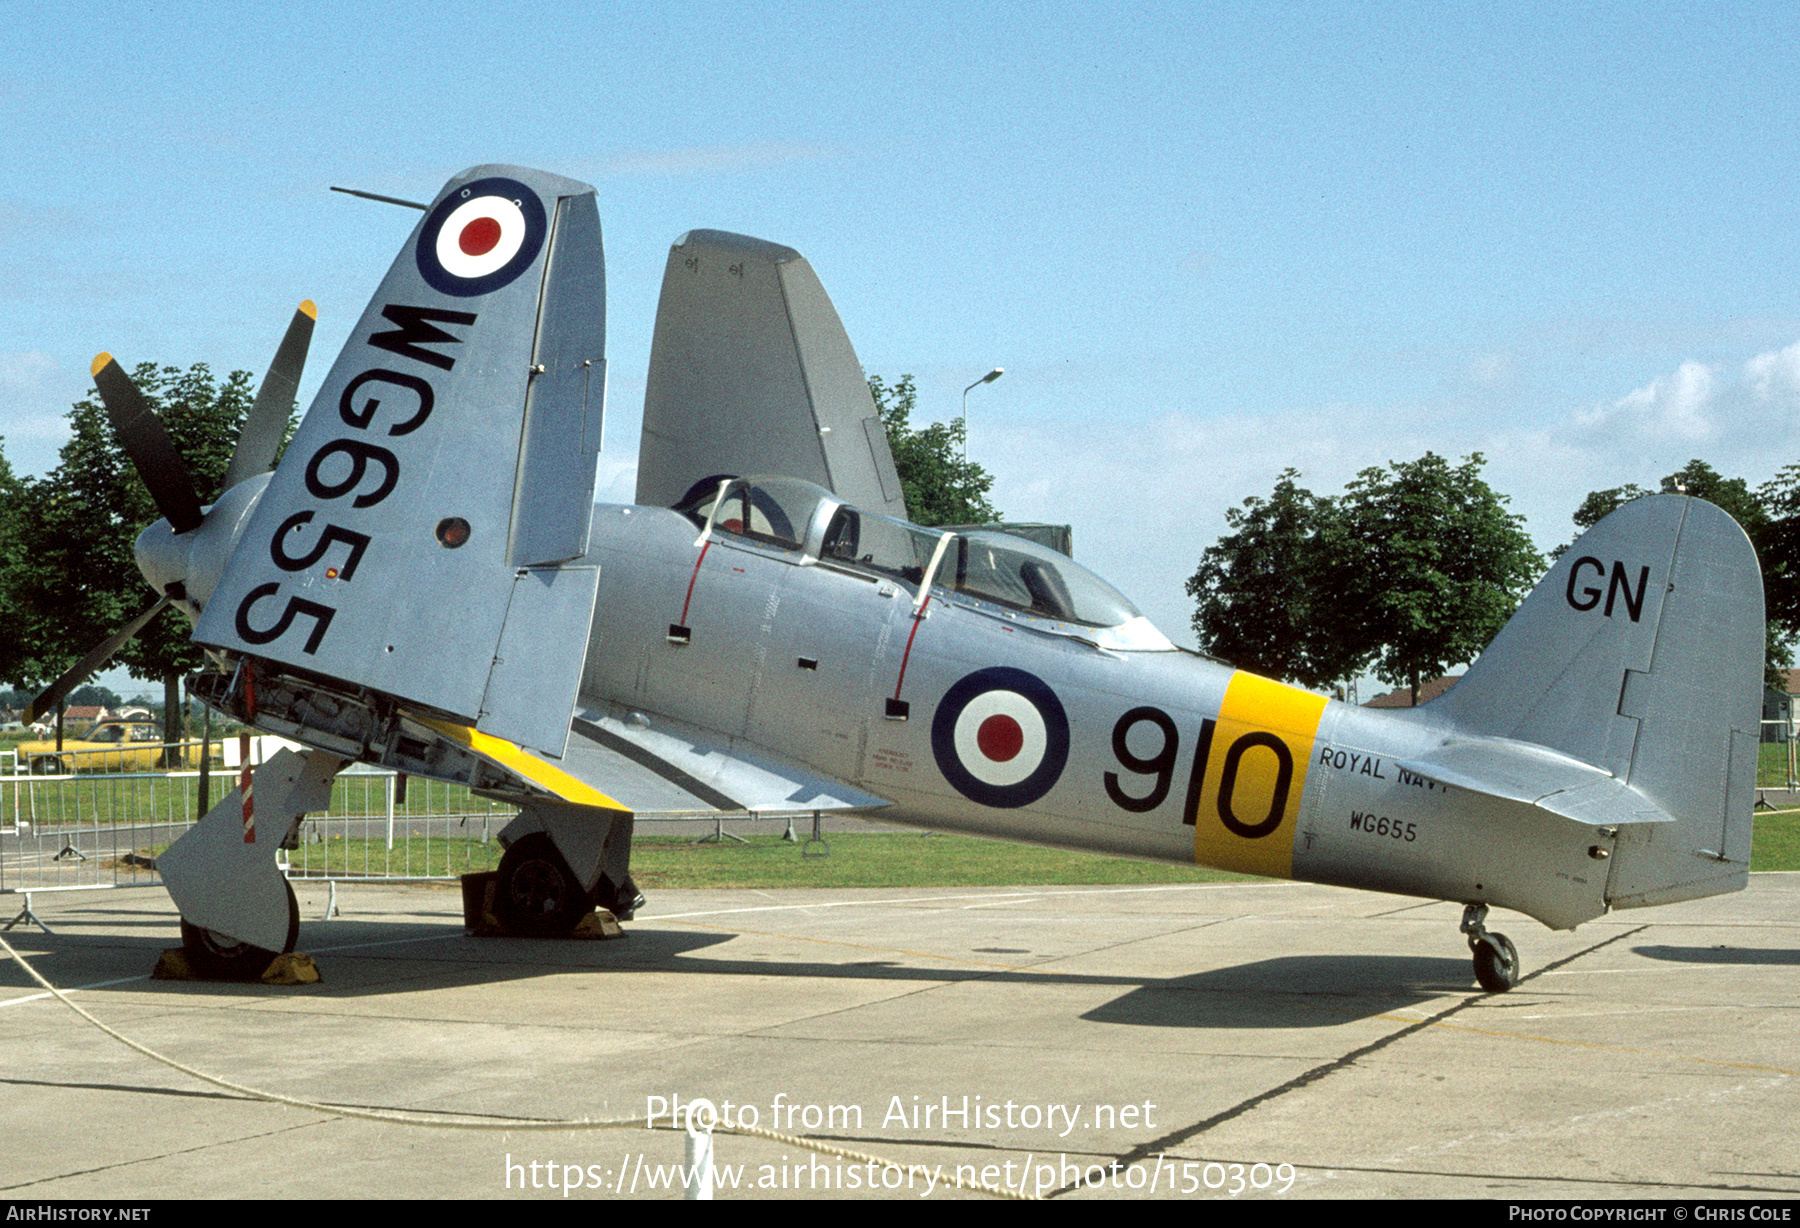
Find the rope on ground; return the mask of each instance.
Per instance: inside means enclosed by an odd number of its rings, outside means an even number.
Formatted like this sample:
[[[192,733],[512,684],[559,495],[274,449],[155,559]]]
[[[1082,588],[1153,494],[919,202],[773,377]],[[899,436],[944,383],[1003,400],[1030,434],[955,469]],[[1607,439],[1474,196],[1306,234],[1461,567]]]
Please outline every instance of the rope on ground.
[[[194,1079],[245,1097],[332,1116],[406,1126],[485,1131],[565,1131],[640,1127],[654,1129],[647,1117],[618,1119],[512,1120],[472,1119],[467,1115],[380,1110],[306,1100],[241,1084],[198,1070],[132,1039],[91,1014],[45,978],[0,933],[0,947],[24,969],[28,976],[87,1023],[143,1056]],[[716,1131],[760,1138],[824,1155],[906,1172],[930,1171],[925,1165],[910,1165],[806,1138],[748,1126],[720,1124]],[[1033,1200],[1023,1187],[1012,1189],[940,1175],[936,1183],[1002,1198]]]

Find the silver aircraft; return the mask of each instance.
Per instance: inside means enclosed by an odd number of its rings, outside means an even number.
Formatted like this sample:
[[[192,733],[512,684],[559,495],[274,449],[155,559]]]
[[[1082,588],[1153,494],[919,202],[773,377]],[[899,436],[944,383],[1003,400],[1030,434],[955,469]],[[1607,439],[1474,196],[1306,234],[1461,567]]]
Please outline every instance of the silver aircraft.
[[[1742,530],[1713,505],[1680,496],[1636,500],[1569,548],[1455,689],[1415,711],[1369,711],[1244,673],[1172,645],[1123,595],[1067,557],[1004,534],[932,530],[908,523],[888,447],[849,340],[810,266],[794,250],[721,232],[690,232],[669,253],[651,361],[636,506],[592,504],[605,383],[603,249],[592,187],[519,167],[480,166],[455,177],[425,210],[280,460],[273,462],[312,320],[308,303],[277,358],[216,502],[203,507],[172,443],[110,357],[95,360],[96,383],[165,517],[139,538],[138,561],[160,601],[182,607],[218,667],[189,684],[214,709],[305,745],[260,767],[159,860],[195,962],[225,976],[295,946],[299,915],[275,853],[350,760],[467,785],[520,807],[505,833],[495,907],[514,933],[560,936],[597,904],[627,917],[640,900],[628,872],[637,815],[869,811],[912,825],[1460,902],[1479,983],[1496,992],[1519,980],[1515,945],[1483,924],[1494,905],[1564,930],[1609,911],[1738,890],[1747,883],[1763,630],[1761,572]]]

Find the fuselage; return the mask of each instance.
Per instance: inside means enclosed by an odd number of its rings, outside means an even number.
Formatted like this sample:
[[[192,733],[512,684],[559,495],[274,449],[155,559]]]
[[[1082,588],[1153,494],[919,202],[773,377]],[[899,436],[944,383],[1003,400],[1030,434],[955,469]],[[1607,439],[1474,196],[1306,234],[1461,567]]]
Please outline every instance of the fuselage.
[[[672,718],[765,749],[893,802],[883,816],[915,825],[1056,846],[1516,908],[1561,929],[1605,911],[1606,870],[1578,829],[1530,807],[1449,786],[1398,766],[1460,735],[1419,713],[1397,715],[1355,708],[1179,650],[1147,628],[1122,634],[965,592],[943,568],[922,599],[918,578],[862,560],[715,526],[697,541],[699,519],[661,508],[598,506],[587,561],[601,568],[598,601],[581,686],[582,700],[647,719]]]

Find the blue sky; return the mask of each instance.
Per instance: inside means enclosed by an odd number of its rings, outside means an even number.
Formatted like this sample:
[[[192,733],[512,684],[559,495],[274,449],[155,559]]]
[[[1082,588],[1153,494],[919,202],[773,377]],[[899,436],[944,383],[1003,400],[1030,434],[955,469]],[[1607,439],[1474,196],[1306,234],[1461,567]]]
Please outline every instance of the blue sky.
[[[608,252],[610,396],[603,482],[628,493],[657,290],[668,243],[691,227],[735,230],[798,247],[821,274],[869,371],[917,376],[925,416],[954,416],[963,386],[997,364],[1008,374],[971,394],[971,454],[996,473],[995,501],[1012,518],[1073,522],[1077,556],[1126,590],[1170,634],[1189,640],[1183,581],[1224,526],[1224,511],[1296,466],[1313,489],[1332,492],[1369,464],[1478,450],[1542,546],[1569,539],[1569,513],[1588,489],[1655,480],[1696,455],[1757,484],[1800,457],[1800,11],[1789,5],[1413,5],[475,4],[29,6],[0,33],[0,95],[9,173],[0,189],[0,447],[21,473],[53,468],[67,406],[86,392],[92,355],[261,371],[295,302],[312,296],[322,312],[305,402],[415,220],[409,212],[328,193],[330,183],[423,200],[466,165],[513,161],[595,183]]]

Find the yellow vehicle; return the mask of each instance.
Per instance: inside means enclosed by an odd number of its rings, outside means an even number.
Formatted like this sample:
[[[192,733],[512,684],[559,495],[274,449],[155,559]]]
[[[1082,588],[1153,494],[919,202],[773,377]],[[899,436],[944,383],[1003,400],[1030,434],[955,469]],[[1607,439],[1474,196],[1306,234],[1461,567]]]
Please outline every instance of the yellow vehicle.
[[[64,738],[60,753],[54,740],[22,742],[17,747],[18,760],[29,764],[32,775],[48,775],[84,772],[150,771],[169,766],[159,723],[153,721],[112,719],[97,722],[79,738]],[[199,760],[188,747],[183,758],[196,767]],[[215,757],[219,754],[216,742],[212,749]]]

